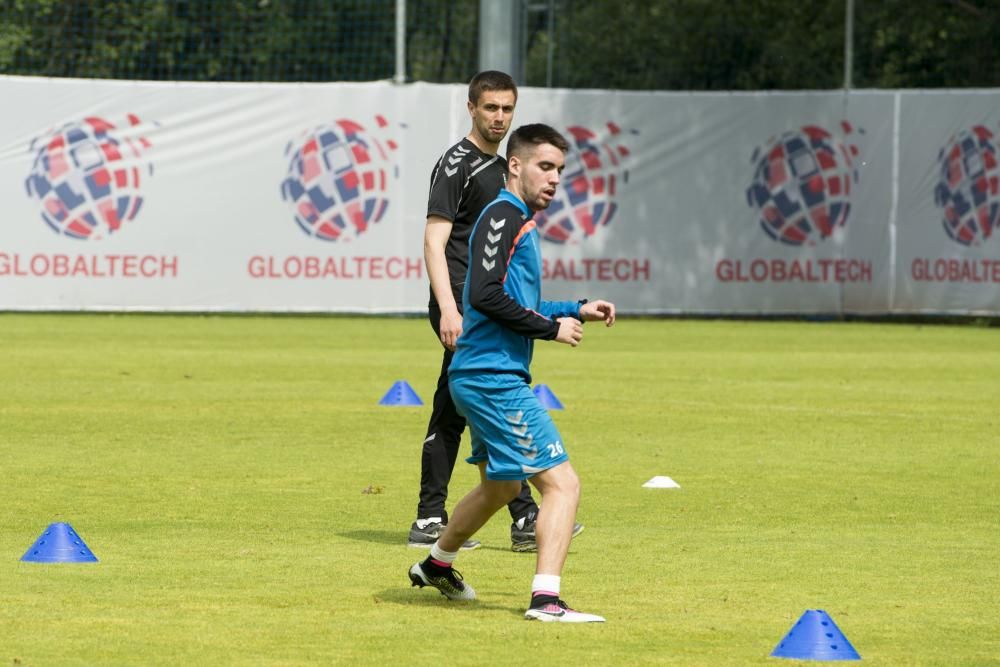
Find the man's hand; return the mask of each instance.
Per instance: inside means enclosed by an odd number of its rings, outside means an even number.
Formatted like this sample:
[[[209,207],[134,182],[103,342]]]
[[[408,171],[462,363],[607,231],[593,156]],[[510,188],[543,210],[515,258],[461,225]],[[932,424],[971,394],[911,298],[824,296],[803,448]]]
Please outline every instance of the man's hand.
[[[583,335],[582,323],[577,319],[570,317],[558,318],[559,327],[559,331],[555,340],[575,347],[581,342]]]
[[[457,338],[462,334],[463,317],[457,310],[453,309],[447,311],[442,310],[439,327],[440,335],[440,340],[444,347],[451,351],[455,351]]]
[[[580,308],[580,316],[583,321],[604,321],[607,327],[613,326],[616,317],[614,304],[604,300],[597,300],[583,304]]]

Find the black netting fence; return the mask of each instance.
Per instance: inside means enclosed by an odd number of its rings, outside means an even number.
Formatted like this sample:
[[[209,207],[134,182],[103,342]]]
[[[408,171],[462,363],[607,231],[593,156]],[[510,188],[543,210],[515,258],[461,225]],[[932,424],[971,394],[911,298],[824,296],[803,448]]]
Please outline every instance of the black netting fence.
[[[105,1],[1,0],[0,5],[0,73],[61,77],[110,78],[190,81],[364,81],[393,78],[396,70],[396,0],[159,0]],[[446,82],[466,80],[476,72],[478,0],[410,0],[406,4],[407,70],[414,79]]]
[[[836,89],[844,83],[846,6],[854,4],[852,82],[855,87],[992,87],[1000,85],[1000,4],[994,0],[766,0],[727,2],[714,0],[486,0],[490,2],[514,2],[524,21],[519,46],[524,66],[522,83],[534,86],[678,90]],[[363,81],[395,78],[397,0],[0,0],[0,74],[194,81]],[[406,81],[465,82],[479,69],[480,0],[405,0],[404,60]]]

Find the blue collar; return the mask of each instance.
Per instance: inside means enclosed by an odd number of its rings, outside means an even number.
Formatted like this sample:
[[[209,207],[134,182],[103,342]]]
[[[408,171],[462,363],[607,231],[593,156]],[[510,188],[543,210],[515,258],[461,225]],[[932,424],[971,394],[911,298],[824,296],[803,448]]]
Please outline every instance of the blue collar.
[[[523,201],[515,195],[505,188],[502,188],[497,198],[499,200],[506,201],[513,204],[518,208],[519,208],[526,219],[531,217],[531,212]]]

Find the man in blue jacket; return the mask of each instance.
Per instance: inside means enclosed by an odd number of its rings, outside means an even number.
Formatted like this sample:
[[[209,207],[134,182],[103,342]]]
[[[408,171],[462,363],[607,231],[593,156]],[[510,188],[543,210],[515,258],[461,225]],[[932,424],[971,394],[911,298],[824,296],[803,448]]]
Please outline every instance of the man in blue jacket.
[[[524,616],[528,619],[565,622],[601,622],[605,618],[572,610],[560,597],[561,574],[572,536],[580,493],[580,480],[569,462],[564,443],[551,418],[530,389],[530,368],[534,339],[553,340],[576,347],[583,339],[582,321],[603,321],[610,327],[615,321],[615,305],[606,301],[550,302],[541,300],[541,253],[532,212],[545,209],[555,196],[569,143],[556,130],[544,124],[525,125],[510,135],[507,152],[509,173],[507,187],[481,214],[470,236],[469,268],[463,294],[463,327],[449,371],[449,386],[457,408],[468,422],[472,433],[472,456],[467,460],[480,466],[481,483],[458,503],[442,536],[433,545],[429,558],[410,567],[409,576],[413,586],[433,586],[450,599],[475,600],[475,592],[451,566],[463,544],[520,491],[521,482],[527,478],[543,496],[536,524],[537,558],[530,605]]]
[[[428,309],[429,320],[444,349],[441,369],[421,450],[420,492],[415,520],[408,531],[409,546],[429,548],[439,538],[448,522],[446,504],[449,486],[466,421],[456,410],[448,385],[448,370],[462,326],[462,294],[468,270],[469,237],[481,211],[494,200],[506,183],[507,161],[497,153],[510,128],[518,93],[514,80],[507,74],[492,70],[479,73],[469,82],[467,108],[472,121],[470,132],[441,156],[432,170],[424,240],[424,255],[431,288]],[[536,551],[535,524],[538,508],[525,482],[519,495],[508,504],[511,517],[511,549],[516,552]],[[481,546],[479,540],[470,540],[462,548],[471,549]],[[584,527],[576,524],[574,535]]]

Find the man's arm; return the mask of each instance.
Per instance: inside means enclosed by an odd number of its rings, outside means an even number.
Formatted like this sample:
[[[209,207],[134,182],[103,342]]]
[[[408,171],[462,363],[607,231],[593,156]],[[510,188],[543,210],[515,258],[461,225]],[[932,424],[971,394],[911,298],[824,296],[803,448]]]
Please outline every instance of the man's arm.
[[[555,320],[561,317],[572,317],[583,322],[603,320],[608,327],[613,326],[616,318],[616,312],[614,304],[605,300],[588,301],[584,299],[576,302],[566,301],[542,301],[539,308],[540,313]]]
[[[521,305],[506,292],[503,285],[512,251],[519,238],[521,223],[520,211],[509,205],[496,205],[485,210],[477,224],[470,246],[470,264],[467,289],[471,306],[488,317],[514,332],[529,338],[551,340],[559,338],[561,323]]]
[[[437,215],[430,215],[427,219],[424,238],[424,255],[426,268],[433,293],[441,311],[440,330],[440,341],[449,350],[454,351],[457,339],[462,330],[462,316],[459,311],[453,295],[448,267],[445,255],[445,249],[453,227],[453,222]]]

